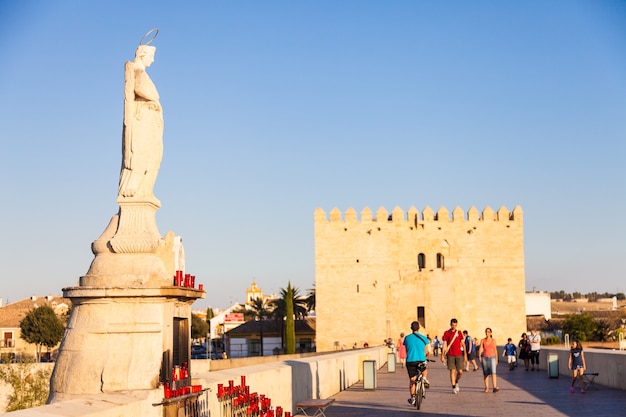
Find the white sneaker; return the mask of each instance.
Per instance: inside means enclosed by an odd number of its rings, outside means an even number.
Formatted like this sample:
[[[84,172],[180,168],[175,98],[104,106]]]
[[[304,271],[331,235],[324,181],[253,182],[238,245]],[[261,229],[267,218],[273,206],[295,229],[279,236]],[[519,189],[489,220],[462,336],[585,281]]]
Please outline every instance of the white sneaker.
[[[458,394],[460,390],[460,388],[458,382],[457,382],[454,389],[456,395],[457,394]]]

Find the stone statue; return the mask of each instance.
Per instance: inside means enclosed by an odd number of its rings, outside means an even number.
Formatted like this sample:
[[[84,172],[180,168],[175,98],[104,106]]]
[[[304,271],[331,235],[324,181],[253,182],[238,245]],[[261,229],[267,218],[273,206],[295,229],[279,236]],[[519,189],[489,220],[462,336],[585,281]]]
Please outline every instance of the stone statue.
[[[140,43],[136,51],[134,62],[128,61],[125,65],[124,92],[124,110],[122,162],[119,185],[118,199],[154,199],[153,190],[163,153],[163,123],[162,110],[157,89],[145,70],[154,62],[155,47]]]

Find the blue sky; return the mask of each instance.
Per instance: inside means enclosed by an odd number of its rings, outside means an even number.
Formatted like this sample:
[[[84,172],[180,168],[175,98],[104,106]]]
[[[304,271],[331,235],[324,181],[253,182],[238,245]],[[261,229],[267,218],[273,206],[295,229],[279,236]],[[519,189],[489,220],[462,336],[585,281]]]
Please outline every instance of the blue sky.
[[[158,27],[156,60],[148,71],[160,92],[165,117],[164,156],[154,194],[163,202],[156,219],[162,235],[171,229],[184,240],[188,271],[208,288],[207,298],[193,308],[224,307],[242,299],[253,280],[267,293],[280,291],[290,281],[303,293],[314,284],[313,210],[403,208],[493,208],[521,206],[524,211],[527,290],[626,292],[626,3],[617,1],[442,1],[191,1],[174,3],[167,1],[0,1],[0,193],[2,197],[0,259],[4,271],[0,295],[6,303],[34,295],[60,294],[63,287],[75,286],[94,258],[89,248],[118,209],[116,198],[120,163],[124,62],[132,59],[139,40],[151,27]]]

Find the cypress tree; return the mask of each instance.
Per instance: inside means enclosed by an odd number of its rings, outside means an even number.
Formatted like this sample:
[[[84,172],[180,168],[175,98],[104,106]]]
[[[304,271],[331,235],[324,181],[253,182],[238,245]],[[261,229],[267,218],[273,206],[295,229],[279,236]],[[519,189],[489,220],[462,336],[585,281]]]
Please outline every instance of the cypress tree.
[[[286,314],[285,323],[285,348],[287,354],[291,354],[295,353],[295,332],[294,309],[294,302],[293,304],[294,294],[293,289],[290,282],[288,284],[286,297],[285,302],[285,310]]]

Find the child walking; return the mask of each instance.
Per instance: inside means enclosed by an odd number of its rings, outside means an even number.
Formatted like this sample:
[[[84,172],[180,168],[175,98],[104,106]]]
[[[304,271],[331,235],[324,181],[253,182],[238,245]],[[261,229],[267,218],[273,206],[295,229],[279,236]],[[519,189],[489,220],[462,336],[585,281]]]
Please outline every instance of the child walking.
[[[512,339],[508,337],[508,342],[504,347],[502,354],[503,357],[507,357],[508,364],[509,366],[509,370],[512,371],[514,370],[516,359],[516,346],[512,343]]]
[[[568,360],[568,368],[572,370],[573,374],[570,388],[570,392],[574,393],[575,391],[574,387],[577,377],[579,381],[580,391],[581,395],[585,393],[583,378],[584,370],[586,369],[586,365],[584,356],[583,347],[579,341],[573,341],[571,344],[571,348]]]

